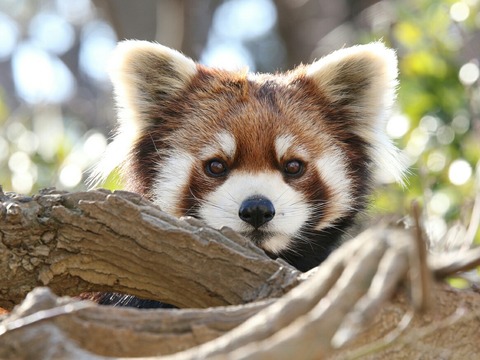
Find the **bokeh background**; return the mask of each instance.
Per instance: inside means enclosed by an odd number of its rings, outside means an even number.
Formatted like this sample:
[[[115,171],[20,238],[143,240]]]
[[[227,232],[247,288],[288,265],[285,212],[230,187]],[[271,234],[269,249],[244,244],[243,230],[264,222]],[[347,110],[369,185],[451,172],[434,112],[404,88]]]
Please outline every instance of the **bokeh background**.
[[[123,39],[154,40],[179,50],[205,64],[227,68],[249,67],[251,71],[273,72],[311,61],[341,47],[381,39],[396,50],[400,59],[400,84],[398,105],[386,129],[406,155],[410,168],[406,188],[393,183],[384,177],[373,201],[372,214],[407,214],[412,199],[418,199],[424,205],[426,226],[432,239],[439,240],[459,233],[477,241],[479,237],[475,223],[480,209],[474,206],[479,191],[480,115],[479,61],[480,55],[480,0],[382,0],[158,0],[0,0],[0,182],[4,190],[30,194],[42,188],[54,186],[66,190],[84,190],[88,170],[102,154],[115,123],[114,105],[106,69],[109,56],[117,41]],[[111,181],[104,185],[109,188],[122,187]]]

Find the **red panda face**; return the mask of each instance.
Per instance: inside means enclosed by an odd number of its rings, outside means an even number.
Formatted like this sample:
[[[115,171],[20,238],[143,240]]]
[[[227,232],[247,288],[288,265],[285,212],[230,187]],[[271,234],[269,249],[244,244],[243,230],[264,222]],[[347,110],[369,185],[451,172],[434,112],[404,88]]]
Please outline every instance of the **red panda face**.
[[[316,265],[298,265],[291,259],[307,249],[327,249],[342,230],[352,222],[356,214],[364,208],[373,182],[373,172],[377,166],[388,166],[397,177],[402,167],[397,160],[395,149],[383,132],[382,124],[393,100],[396,81],[396,59],[394,53],[378,43],[341,50],[309,66],[302,66],[288,73],[276,75],[235,73],[206,68],[168,48],[144,42],[126,42],[119,45],[112,74],[118,101],[120,128],[109,152],[119,156],[129,189],[145,195],[166,211],[177,216],[190,215],[201,219],[214,228],[229,227],[245,236],[270,253],[280,255],[303,270]],[[315,254],[314,259],[321,259],[325,254]],[[99,171],[105,172],[100,164]]]
[[[211,76],[209,70],[198,68],[199,76],[182,97],[182,105],[190,110],[181,109],[173,121],[176,128],[169,136],[165,136],[166,124],[151,129],[145,140],[147,146],[154,141],[156,152],[156,173],[147,188],[151,190],[151,197],[163,209],[178,216],[191,215],[201,218],[214,228],[228,227],[243,234],[268,251],[276,253],[295,245],[291,241],[300,241],[307,237],[309,231],[320,230],[351,213],[352,208],[362,206],[353,198],[362,198],[365,189],[355,189],[354,184],[368,183],[368,172],[349,164],[356,159],[347,159],[350,151],[363,160],[363,167],[370,167],[361,138],[353,139],[354,134],[346,135],[345,142],[336,139],[341,133],[328,128],[327,116],[339,116],[328,113],[319,100],[322,95],[305,79],[292,82],[263,76],[258,79],[254,76],[242,77],[233,80],[229,74],[217,71]],[[160,108],[158,118],[169,121]],[[305,90],[310,86],[311,95]]]

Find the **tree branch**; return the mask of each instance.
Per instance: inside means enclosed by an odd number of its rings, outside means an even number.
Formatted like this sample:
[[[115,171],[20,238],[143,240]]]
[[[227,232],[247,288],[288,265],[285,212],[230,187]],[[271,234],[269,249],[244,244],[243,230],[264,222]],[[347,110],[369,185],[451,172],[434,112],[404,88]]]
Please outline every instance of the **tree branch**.
[[[284,262],[272,260],[247,240],[227,229],[220,232],[204,227],[203,223],[193,219],[179,220],[162,212],[148,201],[133,193],[98,191],[71,193],[48,190],[32,197],[26,197],[0,192],[0,283],[2,287],[0,295],[0,306],[9,309],[21,300],[36,286],[48,286],[58,295],[77,295],[81,292],[102,291],[116,291],[162,301],[182,307],[203,307],[240,304],[263,298],[280,296],[297,284],[299,272]]]

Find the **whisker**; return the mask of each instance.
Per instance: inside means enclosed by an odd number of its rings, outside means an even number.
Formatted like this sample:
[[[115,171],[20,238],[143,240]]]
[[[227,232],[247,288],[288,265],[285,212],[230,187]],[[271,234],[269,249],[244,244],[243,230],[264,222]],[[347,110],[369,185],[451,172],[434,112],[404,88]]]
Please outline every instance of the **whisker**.
[[[193,193],[192,189],[189,189],[189,192],[193,199],[197,201],[200,205],[207,205],[213,208],[220,210],[224,213],[223,217],[224,219],[235,220],[237,219],[237,215],[235,211],[232,213],[231,209],[223,207],[221,205],[214,202],[210,201],[209,200],[200,198]],[[187,212],[191,210],[191,208],[187,209],[182,209],[182,210]]]

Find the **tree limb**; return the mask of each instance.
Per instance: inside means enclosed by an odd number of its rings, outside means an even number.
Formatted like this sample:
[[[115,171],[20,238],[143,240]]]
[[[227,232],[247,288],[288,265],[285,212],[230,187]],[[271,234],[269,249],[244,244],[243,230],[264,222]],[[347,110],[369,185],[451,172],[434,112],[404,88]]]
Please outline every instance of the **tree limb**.
[[[297,284],[299,272],[284,262],[272,260],[247,240],[227,229],[220,232],[207,228],[195,219],[179,220],[162,212],[156,207],[136,194],[125,192],[96,191],[73,193],[46,190],[32,197],[26,197],[0,192],[0,235],[0,307],[11,309],[14,304],[20,302],[35,286],[48,286],[58,295],[77,295],[82,292],[101,291],[115,291],[166,302],[181,307],[203,307],[240,304],[263,298],[280,296]]]

